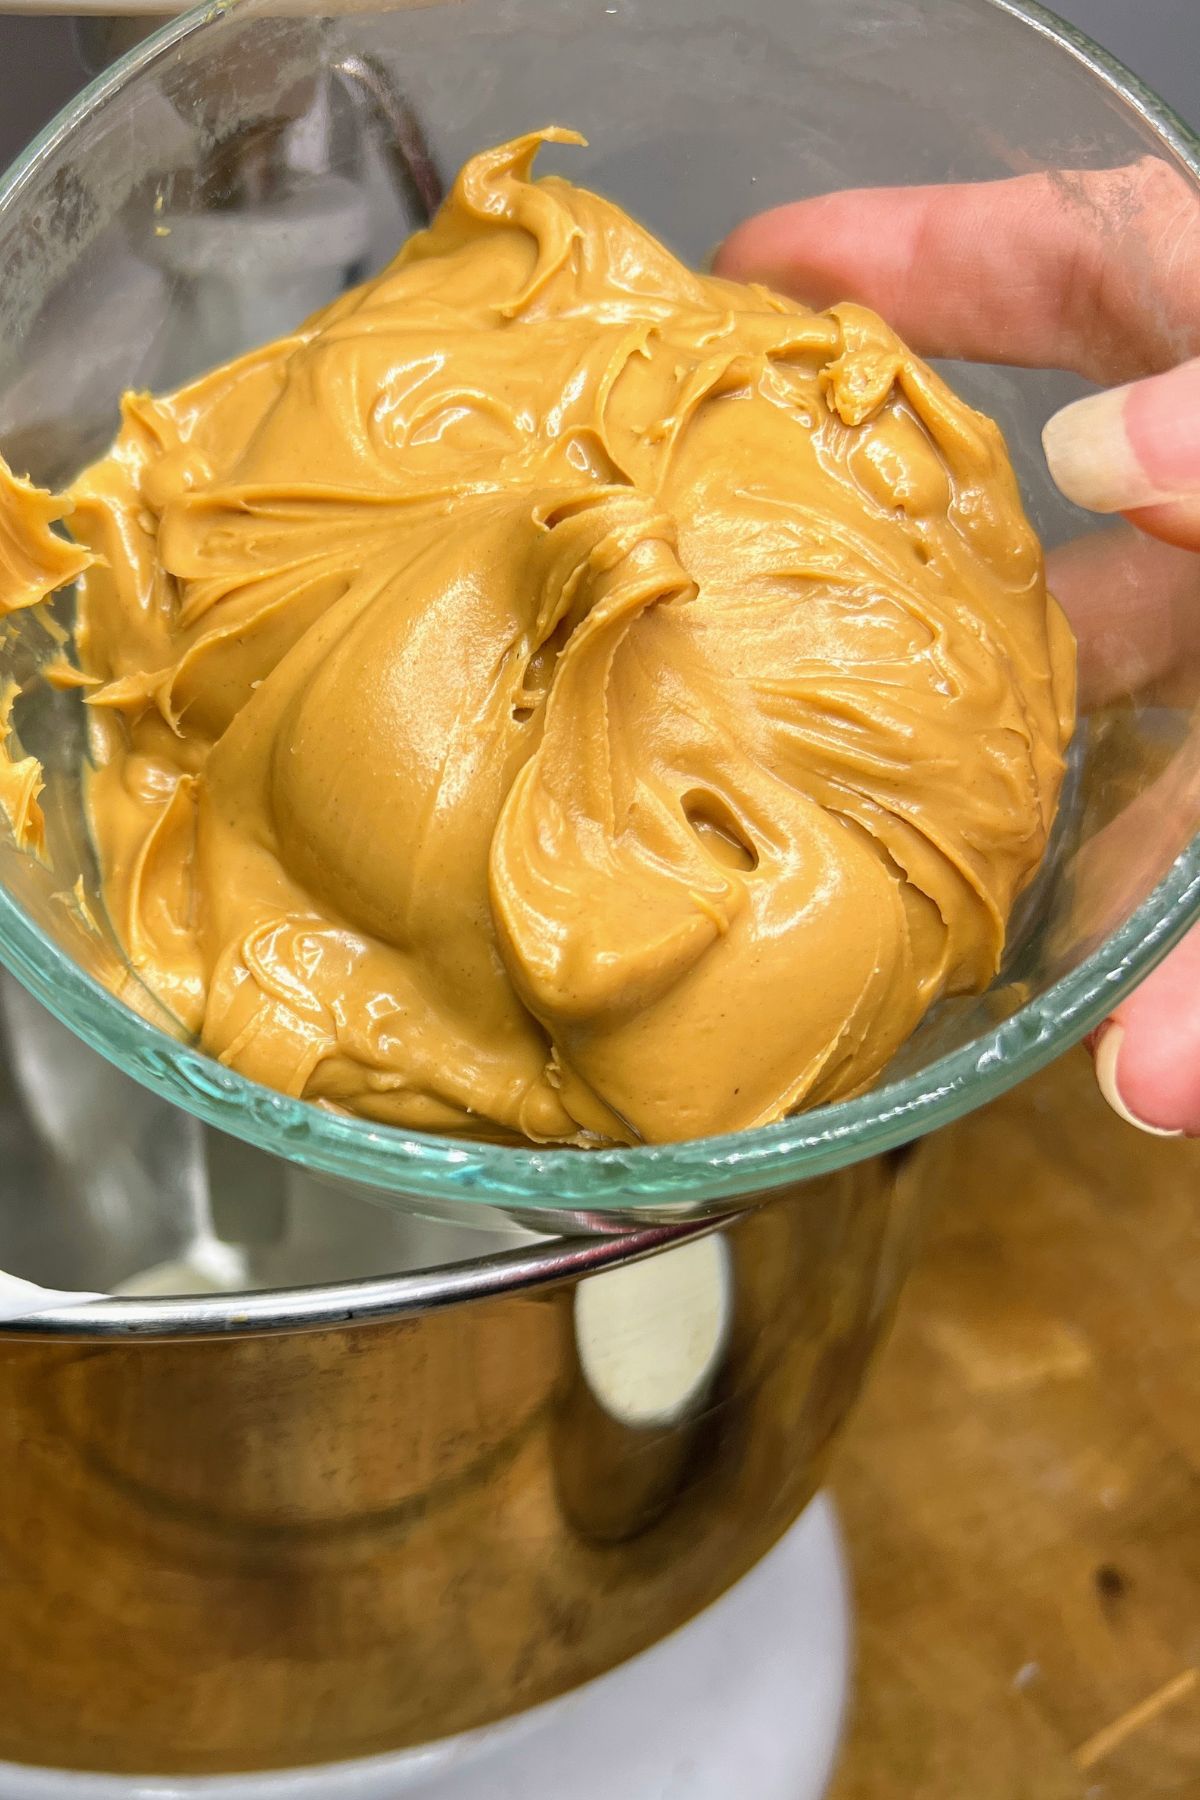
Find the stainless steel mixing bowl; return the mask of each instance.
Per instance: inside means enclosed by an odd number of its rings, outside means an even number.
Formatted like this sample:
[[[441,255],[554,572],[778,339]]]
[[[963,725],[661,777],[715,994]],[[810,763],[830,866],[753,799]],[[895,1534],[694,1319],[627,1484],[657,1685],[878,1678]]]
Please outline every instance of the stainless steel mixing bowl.
[[[36,1145],[11,1096],[2,1117],[7,1149],[25,1160],[25,1217],[0,1252],[46,1280],[98,1276],[123,1286],[272,1282],[266,1290],[168,1300],[125,1297],[32,1318],[0,1335],[0,1596],[0,1760],[110,1771],[203,1773],[339,1760],[432,1740],[543,1701],[653,1643],[716,1597],[774,1543],[810,1499],[902,1280],[921,1187],[901,1150],[816,1179],[799,1194],[714,1230],[705,1222],[547,1240],[495,1219],[486,1230],[408,1218],[290,1172],[264,1182],[257,1157],[210,1133],[197,1163],[176,1135],[170,1161],[192,1183],[191,1205],[124,1203],[117,1155],[105,1181]],[[82,1086],[90,1074],[142,1116],[130,1139],[171,1129],[153,1101],[82,1048],[60,1045]],[[273,1284],[322,1269],[416,1269],[300,1290]],[[103,1259],[77,1253],[94,1236]]]

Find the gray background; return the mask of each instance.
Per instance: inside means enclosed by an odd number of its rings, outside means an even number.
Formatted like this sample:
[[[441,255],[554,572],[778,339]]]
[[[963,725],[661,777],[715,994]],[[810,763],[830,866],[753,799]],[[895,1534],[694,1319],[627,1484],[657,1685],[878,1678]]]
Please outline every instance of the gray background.
[[[1190,122],[1200,124],[1200,0],[1059,0],[1056,10],[1115,53]],[[6,166],[27,141],[87,79],[76,40],[74,21],[66,17],[44,18],[0,17],[0,167]]]

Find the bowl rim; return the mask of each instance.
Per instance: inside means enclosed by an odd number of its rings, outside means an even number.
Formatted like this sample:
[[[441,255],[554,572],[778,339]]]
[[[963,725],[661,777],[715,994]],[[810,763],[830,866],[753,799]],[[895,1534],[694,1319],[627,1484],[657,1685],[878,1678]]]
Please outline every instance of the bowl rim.
[[[981,1037],[863,1095],[748,1130],[678,1143],[588,1150],[502,1146],[383,1125],[323,1109],[252,1082],[139,1016],[85,972],[40,929],[7,890],[0,886],[0,961],[53,1014],[100,1054],[161,1096],[217,1128],[309,1168],[370,1186],[382,1200],[504,1205],[583,1229],[708,1216],[898,1145],[946,1124],[1039,1070],[1097,1026],[1200,917],[1200,840],[1196,836],[1147,898],[1074,969]],[[1200,140],[1167,105],[1117,59],[1035,0],[975,0],[1046,38],[1135,113],[1200,185]],[[12,206],[45,160],[105,101],[187,39],[233,10],[228,0],[184,13],[144,40],[95,79],[39,134],[0,180],[0,212]],[[145,1300],[133,1309],[161,1315],[179,1302]]]
[[[335,1329],[415,1317],[446,1307],[498,1298],[509,1293],[532,1293],[557,1283],[581,1281],[713,1233],[716,1221],[702,1218],[679,1223],[650,1225],[624,1231],[551,1238],[423,1270],[315,1285],[244,1292],[155,1297],[91,1296],[67,1299],[62,1290],[38,1310],[0,1320],[0,1339],[139,1340],[238,1338]]]

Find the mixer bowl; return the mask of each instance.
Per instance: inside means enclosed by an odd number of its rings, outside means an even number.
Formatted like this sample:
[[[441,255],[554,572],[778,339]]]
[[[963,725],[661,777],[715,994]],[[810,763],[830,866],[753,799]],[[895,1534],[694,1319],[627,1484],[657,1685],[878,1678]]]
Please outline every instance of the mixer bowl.
[[[734,1138],[591,1153],[520,1150],[388,1130],[258,1088],[173,1035],[155,1010],[113,997],[125,969],[104,924],[80,801],[81,707],[36,679],[47,627],[24,614],[4,622],[0,673],[19,684],[15,733],[46,767],[47,863],[0,844],[0,959],[23,986],[5,988],[9,1076],[0,1109],[0,1265],[45,1284],[117,1296],[35,1313],[0,1330],[0,1582],[0,1760],[83,1769],[200,1773],[319,1762],[399,1748],[522,1710],[629,1658],[718,1596],[778,1538],[808,1500],[897,1296],[943,1139],[908,1143],[1013,1083],[1083,1035],[1183,932],[1200,909],[1200,739],[1183,672],[1170,705],[1140,693],[1080,725],[1055,840],[990,993],[939,1008],[867,1095]],[[1161,157],[1200,190],[1200,146],[1131,78],[1038,9],[993,0],[501,0],[439,0],[329,17],[257,0],[180,19],[99,78],[0,185],[0,447],[19,470],[56,487],[110,441],[123,389],[165,386],[284,328],[389,257],[467,153],[556,116],[592,139],[568,166],[697,260],[747,211],[839,185],[991,176]],[[1038,450],[1041,423],[1081,385],[1045,372],[970,367],[952,377],[1004,424],[1033,518],[1051,544],[1087,526],[1051,489]]]

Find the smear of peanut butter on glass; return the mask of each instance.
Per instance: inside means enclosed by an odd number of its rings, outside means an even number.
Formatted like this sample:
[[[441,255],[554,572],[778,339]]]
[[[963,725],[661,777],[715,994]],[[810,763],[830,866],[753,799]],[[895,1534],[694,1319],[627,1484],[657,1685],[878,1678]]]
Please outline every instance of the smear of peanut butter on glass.
[[[110,915],[133,969],[214,1056],[268,1085],[399,1125],[550,1142],[673,1140],[749,1126],[866,1088],[939,996],[983,989],[997,970],[1010,908],[1046,847],[1074,713],[1074,642],[1052,598],[998,428],[963,403],[871,313],[849,304],[818,314],[764,291],[693,274],[613,203],[530,169],[540,143],[582,141],[550,129],[472,159],[438,217],[386,270],[296,331],[165,398],[128,395],[114,448],[71,488],[70,532],[95,558],[81,575],[77,645],[93,729],[88,805]],[[26,487],[0,511],[29,604],[84,561],[46,531],[48,497]],[[39,521],[54,550],[28,568]]]

